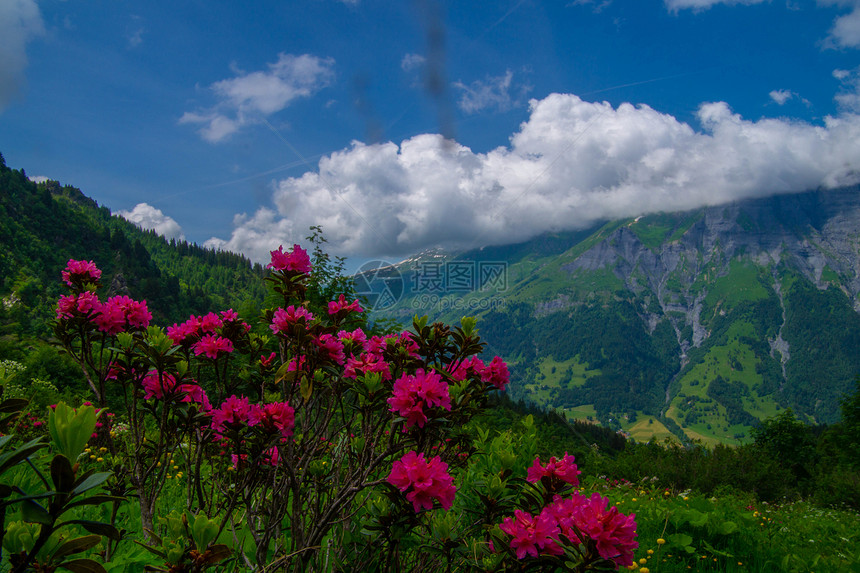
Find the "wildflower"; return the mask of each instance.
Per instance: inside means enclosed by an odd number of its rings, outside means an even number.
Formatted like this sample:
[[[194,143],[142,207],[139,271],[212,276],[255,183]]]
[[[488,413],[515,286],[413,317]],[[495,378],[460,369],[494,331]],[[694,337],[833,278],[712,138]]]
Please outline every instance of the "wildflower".
[[[67,264],[66,268],[61,272],[61,276],[64,282],[69,286],[75,286],[75,283],[95,283],[100,278],[102,274],[93,261],[77,260],[70,259]]]
[[[533,461],[533,466],[528,469],[527,477],[527,481],[534,483],[541,481],[545,476],[551,480],[554,478],[575,486],[579,484],[578,476],[581,472],[575,463],[575,457],[566,453],[560,461],[552,456],[545,466],[541,465],[539,456]]]
[[[314,343],[320,348],[322,354],[337,363],[343,365],[345,361],[344,345],[338,338],[330,334],[321,334],[318,338],[314,339]]]
[[[543,512],[537,516],[533,517],[529,514],[521,510],[515,510],[514,518],[506,517],[499,526],[502,531],[513,537],[509,545],[516,551],[517,559],[522,559],[527,555],[538,557],[538,549],[543,550],[550,554],[559,555],[564,553],[556,541],[560,533],[557,523],[550,514]]]
[[[223,320],[219,316],[212,312],[200,318],[200,331],[206,333],[216,333],[217,330],[223,327]]]
[[[216,359],[222,353],[231,353],[233,350],[233,344],[229,339],[212,334],[208,334],[199,340],[193,347],[194,353],[198,355],[204,354],[207,358]]]
[[[270,328],[274,334],[284,333],[289,334],[292,325],[297,324],[300,320],[306,323],[313,321],[314,317],[312,313],[302,306],[297,307],[290,305],[286,310],[279,308],[275,311]]]
[[[448,465],[437,456],[426,462],[423,453],[419,454],[414,451],[409,451],[401,459],[394,462],[387,481],[406,494],[406,499],[412,503],[415,511],[419,512],[422,508],[430,510],[433,506],[433,499],[438,500],[444,509],[449,509],[453,503],[456,488],[453,484],[453,478],[447,473]]]
[[[393,396],[387,400],[391,407],[389,411],[395,412],[406,418],[406,428],[416,425],[423,428],[427,418],[423,410],[424,406],[432,407],[436,406],[451,410],[451,404],[448,386],[436,372],[425,373],[423,369],[418,369],[414,376],[405,374],[394,383]]]
[[[666,543],[666,540],[662,538],[658,538],[656,541],[656,542],[658,545],[662,545]]]
[[[286,402],[267,403],[261,408],[256,409],[251,412],[251,416],[254,417],[254,424],[248,425],[260,425],[265,429],[272,432],[280,432],[283,438],[290,437],[293,433],[294,423],[294,409]]]
[[[310,259],[306,251],[296,244],[294,244],[292,251],[288,253],[283,253],[283,245],[279,246],[278,250],[274,251],[270,251],[271,261],[266,267],[278,271],[291,271],[302,274],[308,274],[311,270],[311,266]]]
[[[499,357],[497,355],[486,367],[481,373],[481,378],[483,382],[493,384],[498,390],[503,390],[509,382],[509,374],[506,363]]]
[[[347,361],[344,373],[344,378],[356,378],[359,371],[365,374],[372,372],[380,373],[383,380],[390,380],[392,376],[388,364],[381,356],[367,352],[363,352],[358,358],[351,356]]]
[[[358,299],[355,300],[351,303],[347,303],[344,295],[340,293],[338,301],[330,301],[328,304],[328,313],[331,315],[336,315],[342,312],[354,312],[358,313],[363,312]]]

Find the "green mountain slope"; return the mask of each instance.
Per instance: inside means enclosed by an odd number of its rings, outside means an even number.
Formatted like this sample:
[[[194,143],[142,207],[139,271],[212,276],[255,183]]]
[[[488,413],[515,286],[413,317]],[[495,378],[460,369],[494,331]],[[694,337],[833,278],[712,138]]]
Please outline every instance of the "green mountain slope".
[[[749,427],[789,406],[813,423],[833,423],[839,418],[839,401],[860,371],[860,198],[857,187],[759,199],[679,213],[665,213],[609,223],[587,232],[549,235],[524,244],[451,254],[434,253],[430,260],[444,269],[497,262],[506,268],[505,288],[476,288],[466,293],[442,289],[429,298],[419,279],[429,258],[420,255],[397,266],[408,287],[398,303],[376,314],[404,320],[417,313],[452,321],[468,314],[478,315],[482,335],[494,351],[512,362],[513,396],[636,433],[640,439],[670,430],[680,437],[735,443],[747,437]]]
[[[145,299],[156,320],[162,324],[185,320],[192,313],[198,314],[230,307],[251,309],[265,297],[265,288],[260,280],[264,270],[240,255],[204,249],[193,244],[169,242],[151,231],[144,231],[100,206],[77,189],[53,181],[37,184],[27,179],[25,171],[9,169],[0,154],[0,306],[0,340],[13,346],[23,340],[48,337],[56,299],[64,292],[60,284],[60,272],[70,258],[94,260],[103,271],[102,281],[107,295],[126,294],[137,299]]]

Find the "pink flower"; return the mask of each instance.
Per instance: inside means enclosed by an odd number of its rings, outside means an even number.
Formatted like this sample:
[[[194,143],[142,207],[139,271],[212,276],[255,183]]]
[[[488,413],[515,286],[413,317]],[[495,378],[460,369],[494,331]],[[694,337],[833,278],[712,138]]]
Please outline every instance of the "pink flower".
[[[223,327],[223,321],[219,316],[212,312],[200,318],[199,326],[200,331],[204,333],[215,333],[219,329]]]
[[[201,319],[192,315],[187,321],[181,324],[175,324],[172,326],[167,328],[167,334],[176,346],[185,343],[190,343],[190,339],[199,336],[200,332],[200,325]]]
[[[356,378],[358,372],[366,373],[373,372],[381,373],[383,380],[391,380],[391,376],[390,367],[381,356],[367,352],[361,354],[358,358],[351,356],[347,362],[344,372],[344,378]]]
[[[480,374],[483,382],[495,385],[498,390],[503,390],[509,382],[509,372],[506,364],[500,357],[496,356],[484,369]]]
[[[571,499],[564,500],[557,496],[545,510],[555,517],[562,532],[576,543],[577,531],[594,541],[599,554],[605,559],[614,561],[618,566],[630,566],[633,561],[633,552],[638,546],[636,530],[635,514],[626,515],[619,513],[616,506],[608,504],[608,500],[594,492],[590,498],[575,493]]]
[[[176,384],[175,378],[170,374],[163,373],[160,377],[157,370],[152,370],[142,379],[142,386],[145,392],[144,399],[150,399],[154,398],[163,400],[166,395],[172,392]]]
[[[202,338],[192,347],[196,356],[203,354],[208,358],[215,359],[222,353],[231,353],[233,350],[233,344],[229,339],[212,334],[208,334]]]
[[[540,482],[543,477],[554,478],[575,486],[579,483],[578,476],[581,472],[575,463],[575,457],[566,453],[560,461],[552,456],[545,466],[541,465],[539,456],[534,460],[533,466],[528,469],[527,480],[532,483]]]
[[[292,325],[304,320],[305,324],[313,321],[314,317],[312,313],[302,306],[296,307],[292,305],[285,310],[280,307],[275,311],[270,328],[275,334],[283,333],[289,335]]]
[[[223,404],[218,408],[212,409],[212,427],[216,433],[221,434],[226,430],[237,430],[243,427],[254,425],[253,420],[256,416],[255,407],[250,404],[247,397],[238,397],[234,395],[225,400]]]
[[[254,425],[259,424],[268,431],[273,432],[279,432],[285,438],[291,436],[293,432],[295,418],[293,409],[288,402],[267,403],[254,413],[256,420]]]
[[[287,371],[307,371],[307,360],[305,355],[295,356],[288,364]]]
[[[340,293],[338,301],[330,301],[328,304],[328,313],[331,315],[335,315],[341,312],[354,312],[359,313],[363,311],[357,299],[351,303],[347,303],[344,295]]]
[[[84,291],[77,295],[73,294],[61,296],[58,301],[57,316],[57,320],[73,318],[76,314],[86,317],[92,312],[98,312],[101,308],[101,303],[95,293],[88,291]]]
[[[446,369],[451,375],[454,380],[458,381],[462,381],[472,374],[480,374],[485,368],[484,363],[476,355],[468,358],[455,365],[454,363],[449,364]]]
[[[429,510],[433,508],[434,499],[439,501],[443,508],[447,510],[452,506],[457,488],[453,484],[453,479],[447,472],[448,467],[438,455],[428,462],[424,460],[424,455],[412,451],[405,454],[401,459],[394,462],[387,481],[396,487],[402,492],[406,492],[406,499],[412,503],[415,511],[419,512],[422,508]]]
[[[363,347],[367,340],[366,335],[361,328],[356,328],[352,333],[342,329],[338,334],[338,338],[346,344],[352,343],[363,348]]]
[[[77,283],[81,284],[90,283],[94,283],[100,278],[102,274],[93,261],[77,260],[70,259],[67,264],[66,269],[61,272],[62,280],[69,286],[73,286]]]
[[[319,347],[322,355],[343,366],[345,360],[344,345],[338,338],[330,334],[321,334],[318,338],[314,339],[314,343]]]
[[[184,395],[180,401],[184,403],[195,403],[201,406],[201,411],[208,413],[211,411],[211,405],[204,389],[196,384],[182,384],[177,387],[178,392],[184,393]]]
[[[521,510],[515,510],[514,518],[506,517],[499,526],[502,531],[513,537],[510,543],[511,548],[515,550],[518,559],[523,559],[527,554],[537,558],[539,549],[549,554],[560,555],[564,553],[556,541],[560,532],[556,522],[550,514],[543,512],[539,515],[534,517]]]
[[[220,313],[221,319],[225,322],[233,322],[239,319],[238,313],[232,309],[228,309]]]
[[[266,267],[278,271],[291,271],[303,274],[308,274],[311,270],[311,265],[308,253],[295,243],[291,253],[284,253],[282,244],[276,251],[271,251],[271,263]]]
[[[451,410],[451,404],[448,386],[442,379],[440,375],[434,372],[425,373],[423,369],[418,369],[414,376],[405,374],[395,381],[393,388],[393,396],[387,400],[391,407],[389,411],[396,412],[407,420],[405,430],[415,425],[423,428],[427,418],[423,410],[424,406],[432,407],[437,406],[447,410]]]
[[[98,308],[99,312],[93,319],[99,330],[110,335],[115,335],[124,331],[128,328],[145,329],[152,318],[152,314],[148,311],[146,301],[136,301],[124,295],[113,296]]]
[[[260,356],[260,363],[263,368],[270,368],[276,356],[276,352],[272,352],[267,358],[263,355]]]

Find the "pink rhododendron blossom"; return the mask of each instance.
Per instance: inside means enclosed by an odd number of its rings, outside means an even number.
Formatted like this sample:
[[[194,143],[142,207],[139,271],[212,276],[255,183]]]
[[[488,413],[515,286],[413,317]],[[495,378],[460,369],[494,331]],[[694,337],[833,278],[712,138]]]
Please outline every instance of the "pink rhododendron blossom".
[[[568,455],[566,451],[561,461],[552,456],[546,465],[541,465],[539,456],[533,461],[533,466],[528,469],[527,477],[527,481],[534,483],[538,482],[544,477],[556,478],[562,481],[575,486],[579,483],[578,476],[581,472],[576,465],[574,456]]]
[[[237,430],[243,427],[254,425],[256,417],[256,407],[250,404],[247,397],[238,397],[234,395],[225,400],[223,404],[218,408],[212,409],[212,427],[216,433],[221,434],[226,430]]]
[[[312,313],[302,306],[296,307],[292,305],[285,310],[279,307],[275,312],[270,327],[274,334],[282,333],[289,334],[292,326],[302,320],[306,324],[313,321],[314,317]]]
[[[85,291],[77,295],[73,294],[61,296],[58,301],[57,316],[57,320],[73,318],[76,314],[86,317],[90,312],[99,312],[102,305],[95,293],[89,291]]]
[[[344,344],[335,336],[330,334],[321,334],[318,338],[314,339],[314,343],[320,348],[321,355],[326,357],[341,365],[343,365],[345,361]]]
[[[496,356],[483,370],[480,374],[482,379],[485,383],[492,384],[499,390],[503,390],[509,382],[509,372],[506,363],[500,357]]]
[[[307,365],[307,361],[306,356],[302,355],[292,358],[289,363],[287,368],[288,372],[297,370],[304,371],[308,370]]]
[[[154,398],[163,400],[166,395],[171,393],[176,385],[175,378],[170,374],[164,373],[160,376],[156,370],[152,370],[142,379],[142,386],[144,390],[144,399],[152,399]]]
[[[570,500],[563,500],[557,496],[553,503],[544,510],[554,515],[562,532],[572,540],[576,539],[577,530],[594,541],[599,554],[605,559],[612,560],[619,566],[628,566],[632,564],[634,551],[638,546],[636,530],[635,514],[626,515],[619,513],[618,508],[597,493],[593,493],[590,498],[575,493]]]
[[[220,316],[223,321],[228,322],[236,322],[239,318],[238,313],[232,309],[228,309],[224,311],[221,311]]]
[[[61,273],[63,281],[69,286],[74,286],[74,282],[85,283],[94,283],[100,278],[102,274],[93,261],[77,260],[70,259],[67,264],[66,268]]]
[[[518,559],[523,559],[527,554],[537,558],[539,549],[548,554],[559,555],[564,554],[556,540],[560,532],[557,523],[550,514],[543,512],[537,516],[533,516],[521,510],[515,510],[513,518],[509,517],[505,518],[499,526],[502,531],[513,537],[510,543],[511,548],[515,550]]]
[[[172,340],[175,345],[187,344],[191,342],[191,339],[196,338],[201,334],[200,325],[201,319],[192,315],[188,320],[181,324],[175,324],[167,329],[167,335]]]
[[[219,316],[212,312],[211,312],[199,319],[199,330],[204,333],[216,333],[219,329],[223,327],[223,321]]]
[[[294,244],[292,251],[288,253],[283,253],[283,245],[279,246],[278,250],[274,251],[270,251],[271,257],[271,262],[266,267],[278,271],[291,271],[304,274],[308,274],[311,270],[311,266],[310,259],[306,251],[296,244]]]
[[[129,328],[145,329],[148,325],[153,315],[148,311],[146,301],[136,301],[124,295],[110,297],[99,309],[99,312],[93,319],[99,330],[110,335],[115,335]]]
[[[344,378],[356,378],[358,372],[366,374],[372,372],[380,373],[383,380],[391,380],[391,375],[390,368],[388,364],[381,356],[366,352],[357,357],[351,356],[347,361],[344,373]]]
[[[262,367],[267,368],[271,367],[276,356],[276,352],[272,352],[267,358],[263,355],[260,356],[260,363]]]
[[[424,369],[418,369],[414,376],[405,374],[395,381],[393,388],[393,396],[387,400],[391,407],[389,411],[395,412],[406,419],[406,426],[403,431],[415,425],[423,427],[427,420],[426,415],[423,410],[424,406],[432,407],[436,406],[451,410],[451,404],[448,386],[442,379],[440,375],[434,372],[425,373]]]
[[[344,295],[340,293],[338,301],[330,301],[328,304],[328,313],[331,315],[335,315],[341,312],[354,312],[358,313],[363,312],[358,299],[357,299],[350,303],[347,302]]]
[[[293,434],[294,420],[295,422],[294,409],[286,402],[267,403],[259,409],[251,411],[250,415],[254,418],[253,423],[248,425],[259,425],[271,433],[279,432],[285,439]]]
[[[366,335],[361,328],[357,328],[351,332],[344,330],[338,331],[338,338],[345,344],[351,343],[360,347],[363,348],[367,340]]]
[[[429,462],[424,459],[424,455],[411,451],[404,455],[401,459],[394,462],[387,481],[406,494],[406,499],[412,503],[415,511],[418,512],[422,509],[432,509],[434,499],[439,501],[444,509],[449,509],[453,503],[456,491],[452,477],[447,473],[448,465],[442,461],[439,456],[432,458]]]
[[[208,334],[203,337],[192,347],[195,355],[204,355],[209,358],[216,359],[221,353],[231,353],[233,350],[233,344],[229,339],[216,335]]]
[[[184,403],[194,403],[198,404],[202,412],[209,413],[211,410],[211,405],[204,389],[196,384],[182,384],[177,387],[177,392],[185,394],[180,401]]]
[[[458,381],[462,381],[472,374],[480,375],[484,371],[485,367],[484,363],[475,355],[474,355],[456,364],[450,363],[446,369],[454,380]]]

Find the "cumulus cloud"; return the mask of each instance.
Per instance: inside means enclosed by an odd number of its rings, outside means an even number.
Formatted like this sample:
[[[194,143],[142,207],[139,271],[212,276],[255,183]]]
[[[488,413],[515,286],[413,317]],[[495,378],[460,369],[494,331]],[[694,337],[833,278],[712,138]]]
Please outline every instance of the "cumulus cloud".
[[[120,216],[144,229],[153,230],[158,234],[168,239],[184,240],[185,238],[180,225],[172,218],[166,215],[160,210],[146,203],[139,203],[130,211],[119,211],[116,213]]]
[[[703,104],[698,111],[699,129],[644,105],[623,104],[615,108],[605,102],[588,102],[570,94],[555,94],[530,102],[530,117],[510,139],[510,145],[480,154],[435,134],[417,135],[398,144],[390,142],[369,145],[357,142],[320,160],[317,171],[279,181],[273,192],[274,209],[261,209],[254,214],[237,216],[230,239],[213,239],[209,245],[244,253],[256,261],[265,261],[270,249],[302,240],[310,225],[322,224],[333,252],[344,255],[381,256],[407,255],[433,246],[468,247],[519,242],[546,231],[581,228],[602,220],[719,204],[739,199],[853,184],[860,178],[860,116],[848,113],[825,119],[823,126],[781,119],[745,120],[721,102]]]
[[[268,65],[268,70],[248,73],[238,72],[236,77],[216,82],[209,87],[219,101],[215,106],[209,109],[184,113],[179,122],[183,124],[200,124],[199,134],[206,140],[213,143],[222,141],[246,125],[257,123],[263,119],[286,108],[297,98],[309,97],[329,84],[333,78],[334,59],[322,58],[306,54],[298,56],[280,53],[277,62]]]
[[[838,17],[834,22],[827,39],[827,44],[829,47],[842,48],[855,48],[860,47],[860,0],[818,0],[818,4],[829,6],[833,5],[850,8],[849,12]]]
[[[28,179],[33,182],[38,184],[43,183],[50,181],[50,180],[47,176],[39,175],[37,176],[29,176]]]
[[[3,0],[0,4],[0,113],[18,93],[24,81],[23,75],[27,65],[26,46],[29,41],[44,33],[44,24],[35,0]]]
[[[498,111],[506,111],[519,104],[518,96],[524,96],[529,90],[529,86],[523,86],[518,89],[519,94],[512,95],[513,72],[508,69],[503,76],[489,77],[484,80],[477,80],[468,85],[461,82],[456,82],[452,85],[462,92],[457,106],[465,112],[470,114],[489,109],[494,109]]]

